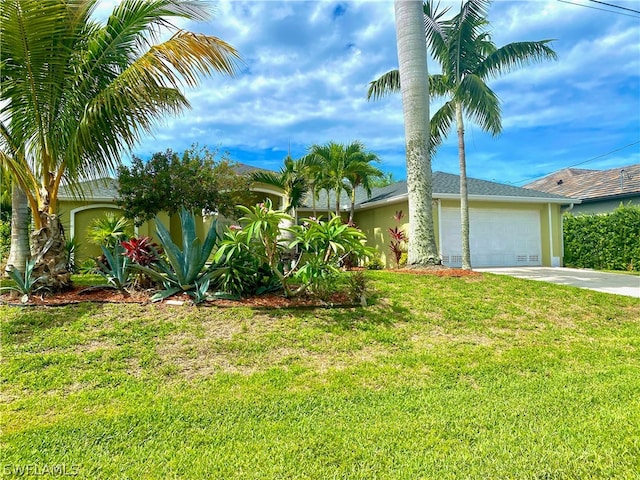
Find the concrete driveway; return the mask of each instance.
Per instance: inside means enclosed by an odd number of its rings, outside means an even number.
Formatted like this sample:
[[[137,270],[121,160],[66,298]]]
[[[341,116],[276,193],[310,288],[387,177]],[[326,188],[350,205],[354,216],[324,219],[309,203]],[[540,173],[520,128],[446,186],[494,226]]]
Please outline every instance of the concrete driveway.
[[[520,278],[574,286],[603,292],[640,298],[640,276],[612,273],[607,273],[589,270],[555,267],[556,268],[542,267],[506,267],[504,268],[479,268],[475,271],[507,275]]]

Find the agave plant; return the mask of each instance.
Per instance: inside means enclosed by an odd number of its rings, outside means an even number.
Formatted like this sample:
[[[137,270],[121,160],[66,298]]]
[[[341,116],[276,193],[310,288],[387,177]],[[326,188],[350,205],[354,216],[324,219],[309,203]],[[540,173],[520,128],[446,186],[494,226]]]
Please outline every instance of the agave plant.
[[[122,245],[118,243],[111,249],[101,246],[105,261],[95,260],[98,266],[97,273],[103,276],[111,286],[119,290],[123,290],[131,283],[132,265],[130,259],[124,255],[125,249]]]
[[[211,269],[206,267],[206,263],[217,241],[216,222],[214,222],[208,232],[203,243],[196,235],[194,215],[182,207],[180,216],[182,231],[182,250],[174,243],[168,230],[160,221],[156,219],[156,232],[166,256],[167,260],[160,258],[149,266],[133,264],[132,268],[141,271],[164,286],[164,290],[157,293],[152,297],[152,301],[159,301],[177,293],[185,292],[193,298],[195,303],[199,303],[205,299],[210,280],[219,275],[224,271],[218,268]]]
[[[21,302],[25,304],[28,300],[30,295],[36,291],[42,289],[37,284],[43,277],[33,278],[33,271],[36,261],[34,258],[26,261],[24,273],[14,268],[7,271],[7,273],[16,285],[14,286],[9,286],[0,288],[0,291],[15,291],[22,294]]]

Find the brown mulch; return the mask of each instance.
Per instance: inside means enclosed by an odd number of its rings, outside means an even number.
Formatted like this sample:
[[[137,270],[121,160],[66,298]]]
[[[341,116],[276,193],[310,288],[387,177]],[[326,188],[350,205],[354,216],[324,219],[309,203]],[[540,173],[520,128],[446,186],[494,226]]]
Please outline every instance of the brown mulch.
[[[134,303],[143,304],[150,303],[151,293],[137,291],[125,292],[105,287],[96,287],[74,286],[69,290],[51,295],[32,295],[26,304],[21,304],[20,295],[13,292],[0,295],[0,303],[14,305],[37,306],[61,306],[85,302],[102,303]],[[217,299],[206,302],[202,305],[223,307],[244,306],[255,308],[306,308],[340,306],[353,306],[354,304],[346,293],[338,292],[325,299],[309,296],[300,296],[292,298],[287,298],[281,293],[271,293],[237,300],[225,299]],[[391,270],[395,273],[417,275],[435,275],[441,277],[477,277],[483,275],[479,272],[439,266],[420,269],[407,268]],[[159,305],[167,306],[188,304],[192,301],[187,294],[173,295],[168,301],[158,302]]]
[[[466,270],[441,266],[432,266],[434,267],[420,268],[405,268],[394,270],[396,272],[405,274],[422,275],[434,275],[440,277],[475,277],[482,276],[482,273],[471,270]]]

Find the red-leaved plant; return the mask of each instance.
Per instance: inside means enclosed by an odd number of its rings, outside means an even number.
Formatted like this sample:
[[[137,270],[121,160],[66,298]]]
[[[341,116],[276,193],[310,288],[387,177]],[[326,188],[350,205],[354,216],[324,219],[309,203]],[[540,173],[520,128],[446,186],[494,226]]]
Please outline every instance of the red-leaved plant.
[[[399,268],[400,262],[401,257],[404,252],[404,243],[408,241],[408,238],[405,232],[396,226],[393,228],[389,228],[388,230],[391,237],[391,241],[389,247],[392,255],[395,261],[396,268]],[[401,221],[404,216],[402,210],[398,210],[400,211],[396,211],[393,217],[397,224]]]
[[[143,266],[147,266],[156,261],[163,250],[147,236],[137,238],[133,237],[126,241],[122,241],[121,244],[125,250],[123,254],[133,262]]]

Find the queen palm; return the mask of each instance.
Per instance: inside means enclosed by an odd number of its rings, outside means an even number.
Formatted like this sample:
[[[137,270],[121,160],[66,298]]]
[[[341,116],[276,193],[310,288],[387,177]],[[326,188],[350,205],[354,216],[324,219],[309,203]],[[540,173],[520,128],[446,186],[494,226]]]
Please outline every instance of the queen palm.
[[[171,22],[176,19],[205,20],[210,16],[207,6],[201,2],[181,0],[122,0],[104,24],[91,19],[98,0],[2,0],[0,7],[0,53],[2,62],[0,104],[0,159],[26,195],[33,217],[35,230],[32,239],[37,265],[33,275],[47,277],[46,286],[60,289],[70,282],[64,263],[64,242],[61,225],[56,214],[59,187],[65,182],[72,188],[81,180],[111,173],[125,150],[130,149],[167,114],[176,114],[190,106],[180,87],[198,85],[200,76],[217,72],[233,75],[238,54],[232,47],[218,38],[182,30]],[[168,40],[157,44],[159,34],[172,33]]]
[[[490,24],[486,19],[490,2],[486,0],[468,0],[461,4],[460,12],[449,20],[441,19],[447,10],[438,12],[433,0],[428,0],[423,6],[426,38],[431,54],[442,67],[442,74],[429,76],[431,96],[435,98],[442,97],[447,100],[431,119],[431,138],[430,145],[433,150],[440,145],[454,123],[457,129],[460,173],[462,258],[462,268],[471,269],[469,241],[469,226],[465,144],[464,139],[464,117],[478,124],[482,130],[497,136],[502,129],[500,101],[485,81],[530,63],[557,58],[556,53],[548,44],[551,40],[516,42],[497,48],[486,30]],[[376,99],[400,89],[400,79],[396,71],[390,71],[371,83],[367,97]]]
[[[407,264],[413,267],[425,267],[431,264],[440,263],[436,250],[432,204],[432,185],[431,156],[428,148],[429,136],[429,91],[427,77],[426,46],[422,39],[424,33],[421,4],[411,0],[395,0],[394,5],[399,69],[397,76],[402,78],[402,100],[405,135],[409,216],[409,242]]]

